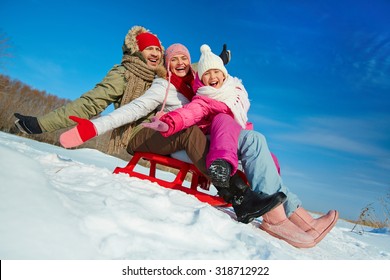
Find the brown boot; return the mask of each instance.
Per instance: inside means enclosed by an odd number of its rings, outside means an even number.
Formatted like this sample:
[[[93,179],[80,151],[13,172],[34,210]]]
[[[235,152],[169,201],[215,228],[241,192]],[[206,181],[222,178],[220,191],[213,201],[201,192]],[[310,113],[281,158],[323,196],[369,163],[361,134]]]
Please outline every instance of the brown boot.
[[[284,207],[282,204],[269,212],[263,216],[263,221],[260,227],[263,230],[275,237],[283,240],[295,247],[300,248],[309,248],[315,246],[316,244],[313,237],[309,234],[304,231],[290,221],[285,214]]]
[[[327,214],[315,219],[303,208],[299,207],[289,218],[289,220],[303,230],[311,235],[314,239],[316,243],[319,243],[334,226],[336,223],[339,215],[337,210],[330,210]]]

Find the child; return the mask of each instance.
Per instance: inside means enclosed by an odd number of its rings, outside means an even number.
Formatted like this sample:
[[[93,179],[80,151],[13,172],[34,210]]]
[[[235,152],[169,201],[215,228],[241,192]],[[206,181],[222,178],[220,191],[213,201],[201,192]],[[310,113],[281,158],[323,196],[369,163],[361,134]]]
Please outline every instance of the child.
[[[197,91],[196,95],[189,104],[164,115],[150,123],[145,123],[144,126],[160,131],[162,135],[167,137],[196,124],[207,134],[210,134],[210,148],[206,160],[209,176],[221,195],[226,200],[232,203],[239,221],[246,223],[281,204],[286,198],[283,193],[275,197],[269,208],[260,207],[255,210],[256,198],[248,191],[248,187],[241,177],[236,173],[238,165],[237,151],[238,139],[241,130],[247,128],[247,114],[250,105],[247,92],[239,79],[229,75],[220,57],[212,53],[209,45],[202,45],[200,59],[198,63],[198,76],[200,80],[196,81],[194,87]],[[247,211],[245,204],[253,211]],[[241,212],[246,213],[242,216]]]

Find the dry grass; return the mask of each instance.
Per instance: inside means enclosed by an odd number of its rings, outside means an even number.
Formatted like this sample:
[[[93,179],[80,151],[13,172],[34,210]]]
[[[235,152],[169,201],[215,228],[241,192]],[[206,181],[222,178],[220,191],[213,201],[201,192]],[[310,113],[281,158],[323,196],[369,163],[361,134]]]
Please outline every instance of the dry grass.
[[[351,231],[356,231],[358,226],[359,225],[364,226],[368,226],[374,228],[390,228],[390,192],[384,196],[379,199],[378,202],[369,203],[367,206],[362,209],[358,220],[354,222],[355,224]],[[375,209],[381,209],[384,219],[380,219],[377,214]]]

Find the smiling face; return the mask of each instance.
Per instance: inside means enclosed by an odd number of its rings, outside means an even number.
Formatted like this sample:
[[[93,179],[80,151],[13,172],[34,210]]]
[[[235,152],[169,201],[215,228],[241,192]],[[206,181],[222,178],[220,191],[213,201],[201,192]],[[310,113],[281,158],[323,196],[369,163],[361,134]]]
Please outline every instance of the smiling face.
[[[218,69],[210,69],[204,73],[202,77],[202,81],[204,85],[213,87],[218,89],[218,88],[222,87],[225,77],[222,71]]]
[[[172,57],[169,62],[170,70],[171,72],[175,74],[179,77],[185,77],[188,72],[190,68],[190,62],[187,56],[180,54]]]
[[[145,58],[147,65],[154,69],[160,64],[162,57],[162,49],[156,46],[150,46],[146,48],[141,52],[141,53],[144,58]]]

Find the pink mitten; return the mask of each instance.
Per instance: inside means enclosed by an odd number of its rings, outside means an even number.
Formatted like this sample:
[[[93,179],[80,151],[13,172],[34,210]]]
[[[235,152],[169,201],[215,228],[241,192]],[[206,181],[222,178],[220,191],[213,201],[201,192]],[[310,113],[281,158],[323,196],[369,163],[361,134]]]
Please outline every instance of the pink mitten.
[[[164,132],[168,131],[169,127],[165,122],[163,122],[157,118],[155,117],[156,118],[152,118],[152,122],[148,123],[142,123],[143,126],[160,132]]]
[[[75,127],[65,132],[60,135],[60,142],[62,146],[66,148],[70,148],[78,146],[89,140],[94,137],[97,136],[97,132],[95,127],[91,121],[74,116],[71,116],[68,118],[78,123],[79,124]]]

